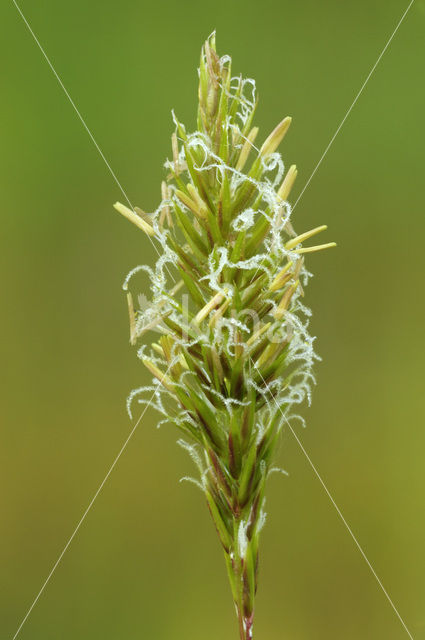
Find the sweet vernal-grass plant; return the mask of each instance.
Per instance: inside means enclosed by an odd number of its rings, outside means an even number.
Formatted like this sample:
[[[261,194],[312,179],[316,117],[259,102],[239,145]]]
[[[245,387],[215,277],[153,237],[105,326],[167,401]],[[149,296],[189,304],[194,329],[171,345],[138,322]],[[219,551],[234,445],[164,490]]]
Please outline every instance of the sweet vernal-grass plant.
[[[232,75],[230,56],[217,56],[214,33],[204,44],[200,57],[197,130],[190,134],[173,113],[175,128],[171,141],[172,159],[164,163],[168,174],[162,185],[162,200],[157,210],[151,214],[116,203],[115,208],[155,241],[160,256],[154,266],[138,266],[125,279],[130,321],[131,344],[139,344],[138,355],[153,377],[153,385],[134,390],[129,397],[128,408],[131,416],[133,402],[152,404],[162,415],[162,421],[175,424],[183,437],[178,443],[189,452],[200,474],[195,481],[204,495],[223,549],[242,640],[253,638],[254,599],[257,587],[259,537],[265,521],[265,489],[268,476],[274,471],[274,454],[284,422],[294,417],[294,408],[309,397],[316,357],[308,330],[309,311],[302,301],[309,276],[303,256],[335,245],[332,243],[304,247],[304,242],[327,228],[323,225],[297,236],[293,229],[288,198],[298,171],[293,164],[287,171],[277,150],[290,126],[291,118],[286,116],[260,146],[256,146],[258,130],[253,121],[257,103],[254,80]],[[136,309],[129,288],[133,275],[141,269],[150,275],[152,298],[148,305],[143,295]],[[153,332],[158,340],[148,341]]]

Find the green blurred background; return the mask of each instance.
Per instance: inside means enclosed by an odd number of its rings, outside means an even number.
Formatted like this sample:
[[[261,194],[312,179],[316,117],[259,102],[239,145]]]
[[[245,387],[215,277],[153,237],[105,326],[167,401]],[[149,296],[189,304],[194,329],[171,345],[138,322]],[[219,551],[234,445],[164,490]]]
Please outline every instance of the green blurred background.
[[[2,72],[0,79],[1,299],[0,638],[11,638],[130,431],[125,405],[126,393],[149,379],[128,343],[127,309],[120,282],[131,267],[154,259],[152,248],[144,236],[111,209],[121,194],[10,0],[0,6]],[[425,2],[417,0],[298,206],[294,224],[299,231],[327,222],[340,248],[308,259],[315,276],[306,297],[314,312],[312,327],[323,362],[316,367],[319,381],[311,408],[304,409],[308,430],[297,429],[306,448],[414,636],[425,639],[424,386],[423,364],[424,296],[424,58]],[[344,2],[334,0],[171,2],[22,0],[21,7],[133,203],[151,211],[159,202],[163,160],[170,154],[171,107],[191,129],[195,122],[198,55],[202,41],[216,27],[219,52],[233,55],[234,70],[257,79],[260,97],[258,121],[263,138],[285,114],[295,118],[283,149],[284,159],[299,166],[297,197],[408,3],[399,0]],[[190,459],[176,445],[177,433],[171,428],[155,429],[157,418],[153,411],[146,415],[22,630],[21,639],[236,640],[237,628],[219,545],[200,492],[177,480],[192,471]],[[257,640],[403,639],[408,637],[290,433],[286,433],[279,456],[290,477],[273,476],[269,482],[268,521],[264,532],[256,622]]]

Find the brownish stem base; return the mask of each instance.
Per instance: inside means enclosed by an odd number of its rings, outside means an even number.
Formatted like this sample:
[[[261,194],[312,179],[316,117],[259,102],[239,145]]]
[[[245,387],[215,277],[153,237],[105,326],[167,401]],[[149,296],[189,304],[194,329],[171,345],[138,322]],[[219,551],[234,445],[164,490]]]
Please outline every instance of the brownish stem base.
[[[253,640],[253,614],[248,618],[244,617],[241,611],[238,611],[239,630],[240,636],[240,640]]]

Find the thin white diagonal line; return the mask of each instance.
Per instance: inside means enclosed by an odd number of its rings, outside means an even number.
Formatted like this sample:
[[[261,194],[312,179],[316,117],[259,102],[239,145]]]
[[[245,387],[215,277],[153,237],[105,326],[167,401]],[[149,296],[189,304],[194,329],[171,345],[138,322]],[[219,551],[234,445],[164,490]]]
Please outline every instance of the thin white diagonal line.
[[[264,379],[259,369],[253,361],[254,368],[255,367],[267,389],[270,393],[278,409],[288,425],[291,432],[302,451],[308,462],[326,493],[336,511],[368,566],[379,585],[392,608],[411,640],[413,640],[413,637],[383,584],[366,555],[364,551],[335,501],[325,483],[304,447],[282,410],[268,384]]]
[[[147,410],[151,404],[156,392],[156,390],[152,395],[135,424],[109,469],[83,514],[73,532],[56,561],[38,593],[28,610],[12,639],[15,640],[49,582],[52,576],[57,568],[70,545],[104,486],[133,435]]]
[[[61,87],[89,136],[103,160],[116,183],[132,210],[135,210],[128,196],[110,165],[85,121],[58,74],[37,37],[28,22],[21,9],[15,0],[12,1],[41,52],[46,61]]]
[[[312,180],[333,143],[346,121],[352,110],[370,79],[401,25],[410,9],[413,4],[414,0],[410,0],[409,4],[400,19],[391,35],[370,71],[348,110],[336,130],[311,174],[291,209],[292,213],[293,212]],[[257,268],[253,278],[257,275],[259,268]]]
[[[127,194],[105,156],[80,112],[50,60],[41,44],[16,1],[17,0],[12,0],[12,1],[26,26],[41,52],[47,63],[54,75],[74,110],[94,145],[108,169],[114,180],[133,212],[134,208]],[[148,234],[148,238],[159,257],[161,254],[150,236]],[[175,281],[175,279],[166,265],[166,268],[173,280]]]
[[[349,108],[323,153],[297,199],[292,209],[294,210],[317,171],[344,124],[361,95],[378,65],[393,39],[413,4],[414,0],[411,0],[396,26],[394,30],[381,52]]]

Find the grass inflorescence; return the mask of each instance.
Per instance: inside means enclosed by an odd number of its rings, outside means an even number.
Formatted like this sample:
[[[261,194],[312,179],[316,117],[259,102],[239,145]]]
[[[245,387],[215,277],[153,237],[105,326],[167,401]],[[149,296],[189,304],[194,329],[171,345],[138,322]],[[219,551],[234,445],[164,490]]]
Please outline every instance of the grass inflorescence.
[[[184,437],[178,442],[188,450],[200,473],[195,481],[203,491],[222,546],[238,618],[241,640],[251,640],[253,632],[254,598],[257,586],[259,536],[265,520],[265,487],[273,462],[280,431],[295,405],[310,397],[313,364],[316,358],[308,328],[309,309],[301,302],[309,275],[304,263],[304,254],[330,247],[333,243],[304,247],[304,243],[327,227],[321,226],[297,236],[293,229],[288,199],[298,171],[293,164],[287,171],[277,150],[292,123],[286,116],[259,147],[255,146],[259,132],[253,122],[257,103],[255,81],[232,75],[230,56],[218,57],[213,34],[203,45],[200,62],[197,131],[190,133],[173,113],[175,128],[171,143],[172,158],[166,162],[167,176],[161,187],[162,200],[156,212],[148,214],[137,208],[133,211],[118,203],[114,207],[157,243],[161,254],[154,267],[139,266],[130,273],[124,284],[128,299],[131,343],[140,343],[138,355],[153,377],[154,385],[134,390],[129,399],[129,410],[134,399],[147,403],[147,392],[154,392],[154,404],[166,422],[174,422]],[[153,300],[140,299],[137,308],[128,287],[132,276],[141,269],[149,273]],[[155,332],[159,339],[146,346],[144,336]]]

